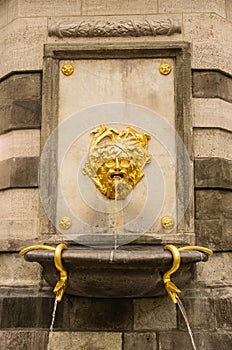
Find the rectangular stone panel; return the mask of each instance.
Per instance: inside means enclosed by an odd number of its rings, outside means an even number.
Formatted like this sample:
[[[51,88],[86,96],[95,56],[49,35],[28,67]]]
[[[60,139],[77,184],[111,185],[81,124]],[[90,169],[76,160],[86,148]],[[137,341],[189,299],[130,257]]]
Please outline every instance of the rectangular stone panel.
[[[0,101],[17,100],[15,101],[26,100],[35,100],[41,97],[41,73],[15,73],[0,81]]]

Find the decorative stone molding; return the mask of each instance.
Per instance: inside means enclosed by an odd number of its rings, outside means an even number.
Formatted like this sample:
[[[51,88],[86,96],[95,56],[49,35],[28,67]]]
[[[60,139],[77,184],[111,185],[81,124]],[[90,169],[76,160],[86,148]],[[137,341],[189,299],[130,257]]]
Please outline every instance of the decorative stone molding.
[[[138,37],[142,36],[171,35],[175,33],[181,33],[181,27],[178,23],[174,23],[173,20],[168,18],[169,19],[157,20],[146,19],[144,20],[125,20],[117,21],[101,20],[89,22],[87,21],[82,21],[78,23],[68,23],[70,24],[60,23],[50,27],[48,31],[49,36],[56,36],[60,38],[67,37],[73,37],[71,38],[80,37]]]

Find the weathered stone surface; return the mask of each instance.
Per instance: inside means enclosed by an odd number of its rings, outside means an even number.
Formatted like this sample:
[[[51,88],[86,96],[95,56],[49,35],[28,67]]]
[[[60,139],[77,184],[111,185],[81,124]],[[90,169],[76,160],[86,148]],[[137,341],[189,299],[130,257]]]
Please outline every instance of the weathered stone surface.
[[[196,198],[196,218],[199,219],[221,219],[223,218],[232,219],[232,208],[231,204],[232,198],[232,191],[218,190],[198,190],[195,192]]]
[[[25,296],[11,297],[0,297],[1,313],[1,328],[44,328],[48,329],[50,327],[52,311],[53,310],[54,298],[50,297],[43,297],[24,295]]]
[[[218,251],[224,250],[225,251],[232,250],[232,219],[201,219],[201,220],[195,220],[196,243],[201,246],[205,246],[211,249]]]
[[[146,350],[157,350],[157,344],[156,333],[139,333],[135,332],[137,333],[125,333],[124,336],[124,345],[123,350],[141,350],[139,349]]]
[[[108,0],[110,1],[100,0],[95,1],[93,0],[82,0],[82,15],[106,15],[129,14],[142,14],[157,13],[157,0],[153,0],[151,1],[147,0],[143,1],[137,0],[131,0],[127,1],[119,0],[120,1],[114,0]]]
[[[220,297],[216,298],[215,301],[215,307],[216,323],[217,329],[220,328],[224,330],[228,329],[232,329],[232,292],[227,298],[222,294],[220,294]]]
[[[23,17],[21,16],[30,17],[39,16],[43,17],[44,16],[58,16],[62,15],[66,16],[73,15],[79,15],[81,10],[81,0],[66,0],[65,3],[61,0],[51,0],[53,1],[40,0],[39,2],[36,0],[17,0],[17,6],[14,12],[14,17]],[[9,7],[8,12],[12,12]]]
[[[195,167],[195,188],[213,188],[232,189],[232,160],[230,160],[219,158],[196,158],[194,163]]]
[[[159,12],[171,13],[172,12],[180,12],[184,13],[189,12],[203,12],[210,13],[208,12],[216,13],[224,17],[225,17],[225,3],[220,0],[205,0],[201,1],[191,0],[187,2],[183,0],[160,0],[159,3]]]
[[[80,298],[69,296],[65,296],[64,300],[59,305],[57,320],[55,327],[59,329],[61,328],[72,331],[85,331],[89,330],[96,331],[109,331],[132,330],[133,324],[133,303],[132,299],[104,299],[84,298]]]
[[[40,128],[41,122],[41,100],[16,100],[14,101],[8,101],[7,103],[0,106],[0,133],[2,133],[14,129],[27,129]]]
[[[26,158],[11,158],[6,160],[0,161],[0,171],[1,175],[0,182],[0,190],[2,189],[18,187],[26,188],[27,187],[38,187],[38,175],[39,157],[28,157]]]
[[[229,131],[213,128],[194,128],[194,151],[195,157],[208,158],[213,157],[229,159],[232,160],[231,149],[232,137],[232,133]]]
[[[202,263],[197,263],[195,269],[196,269],[195,280],[196,284],[207,286],[214,286],[212,287],[231,285],[232,273],[231,266],[232,252],[222,252],[218,253],[214,252],[214,254],[210,257],[208,262]]]
[[[204,98],[220,98],[228,102],[232,102],[232,77],[217,71],[204,70],[202,71],[193,71],[193,97]]]
[[[194,329],[215,330],[215,318],[214,301],[210,298],[187,298],[185,297],[182,301],[187,314],[189,320],[190,326],[194,331]],[[187,330],[185,322],[181,313],[178,308],[178,328],[182,330]]]
[[[27,101],[28,100],[35,100],[41,97],[41,73],[15,73],[6,78],[0,82],[0,99],[1,103],[5,98],[6,101],[10,100],[14,100],[18,101],[23,100]]]
[[[4,64],[0,66],[0,78],[14,71],[27,71],[42,70],[43,46],[47,39],[47,17],[35,17],[17,18],[1,29],[0,35],[1,35],[0,49],[1,59]]]
[[[0,135],[0,161],[16,157],[35,157],[39,156],[40,152],[40,130],[33,129],[31,130],[17,130],[11,131],[5,134]]]
[[[134,300],[134,328],[137,330],[159,330],[172,328],[176,328],[176,309],[174,305],[168,297],[161,298],[147,299],[142,299]]]
[[[226,13],[228,20],[232,21],[232,4],[231,0],[226,0]]]
[[[193,114],[193,127],[212,128],[221,128],[232,132],[232,120],[231,116],[232,112],[232,104],[228,102],[222,100],[218,98],[192,98]]]
[[[29,264],[25,262],[23,258],[17,254],[6,254],[2,253],[0,256],[0,264],[1,268],[0,283],[1,286],[13,287],[24,286],[38,286],[40,282],[40,268],[39,264]]]
[[[108,349],[113,350],[121,350],[122,342],[121,337],[121,333],[109,333],[103,332],[99,333],[91,332],[54,332],[49,343],[51,350],[74,350],[78,349],[89,350],[104,350]]]
[[[14,219],[22,220],[22,219],[26,220],[27,219],[31,220],[33,218],[37,218],[38,214],[38,189],[13,189],[11,190],[0,191],[0,218],[9,219],[13,220]]]
[[[1,350],[17,350],[15,349],[21,350],[19,349],[28,350],[46,350],[47,348],[48,336],[48,332],[36,331],[15,330],[11,331],[7,330],[1,330],[0,332],[0,336],[1,340],[0,347]]]
[[[189,336],[187,332],[180,331],[166,332],[161,332],[158,337],[159,341],[159,350],[192,350],[192,347],[191,342]]]
[[[194,339],[196,343],[197,348],[204,350],[219,350],[217,349],[226,350],[231,350],[232,332],[222,332],[216,331],[218,332],[200,332],[194,333]],[[160,350],[178,350],[182,349],[187,350],[192,350],[191,342],[188,334],[184,332],[178,332],[175,331],[171,332],[159,333],[159,338]]]
[[[0,28],[6,25],[7,23],[7,1],[1,1],[0,4]]]

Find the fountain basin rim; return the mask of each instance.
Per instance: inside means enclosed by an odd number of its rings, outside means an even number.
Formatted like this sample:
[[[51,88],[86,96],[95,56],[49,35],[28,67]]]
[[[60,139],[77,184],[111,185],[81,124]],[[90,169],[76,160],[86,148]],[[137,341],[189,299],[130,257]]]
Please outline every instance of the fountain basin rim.
[[[103,266],[107,267],[108,266],[114,267],[118,266],[133,267],[144,267],[149,268],[171,266],[173,258],[171,252],[164,250],[164,246],[143,246],[132,245],[120,247],[116,250],[108,248],[71,247],[70,247],[62,252],[62,260],[65,265],[73,264],[80,268],[90,266],[91,268]],[[54,251],[38,250],[34,250],[25,254],[25,260],[31,262],[37,262],[43,265],[54,260]],[[199,262],[204,262],[208,260],[208,256],[204,252],[192,251],[180,251],[181,260],[181,264],[189,264]]]

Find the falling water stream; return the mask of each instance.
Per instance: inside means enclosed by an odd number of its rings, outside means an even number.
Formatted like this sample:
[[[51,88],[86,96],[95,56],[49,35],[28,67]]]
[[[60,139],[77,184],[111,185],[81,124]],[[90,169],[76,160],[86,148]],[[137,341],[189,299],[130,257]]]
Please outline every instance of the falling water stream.
[[[193,350],[197,350],[193,336],[192,330],[191,330],[190,326],[186,312],[186,311],[180,299],[178,297],[177,300],[177,304],[185,321],[187,328],[191,341]]]
[[[119,194],[118,187],[120,180],[120,178],[115,177],[114,179],[114,183],[115,197],[112,208],[112,212],[113,226],[112,224],[114,239],[114,249],[111,250],[110,257],[110,262],[112,262],[114,257],[114,254],[116,250],[118,245],[118,241],[119,227],[121,223],[120,216],[121,216],[120,212],[121,212],[119,205],[120,200],[119,202],[118,198]]]
[[[53,330],[55,319],[57,309],[57,305],[58,301],[56,296],[53,309],[51,322],[49,330],[49,333],[47,346],[47,350],[50,350],[50,341],[52,337]]]

